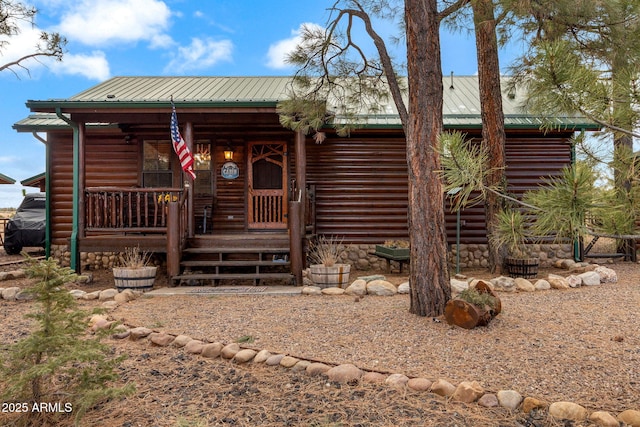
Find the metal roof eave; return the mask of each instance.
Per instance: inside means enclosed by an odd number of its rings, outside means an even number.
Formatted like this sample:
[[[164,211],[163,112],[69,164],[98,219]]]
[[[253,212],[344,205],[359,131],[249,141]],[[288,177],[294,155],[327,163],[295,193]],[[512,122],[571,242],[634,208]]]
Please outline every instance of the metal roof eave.
[[[590,124],[573,124],[554,127],[551,131],[596,131],[601,130],[601,127]],[[362,125],[358,125],[354,130],[363,129],[373,130],[377,129],[382,130],[399,130],[403,129],[402,124],[366,124]],[[450,124],[444,123],[444,130],[482,130],[482,124]],[[512,125],[505,125],[505,130],[525,130],[540,131],[540,125],[528,125],[514,124]]]
[[[39,181],[45,178],[46,174],[46,172],[42,172],[42,173],[36,175],[25,179],[21,181],[20,180],[21,185],[26,186],[33,186],[39,182],[37,181]]]
[[[557,117],[551,118],[514,115],[505,115],[505,130],[532,130],[539,131],[546,126],[552,131],[596,131],[601,130],[601,126],[595,123],[581,121],[581,117]],[[398,116],[392,115],[380,115],[378,116],[366,116],[356,120],[355,128],[366,129],[401,129],[402,125]],[[443,125],[445,129],[457,130],[472,129],[482,129],[482,121],[479,115],[445,115],[443,117]],[[332,124],[345,125],[349,124],[344,118],[337,118]]]
[[[115,100],[101,101],[85,101],[51,100],[42,101],[32,100],[27,100],[26,105],[32,112],[54,112],[59,108],[63,110],[108,109],[118,108],[129,109],[147,109],[152,108],[171,110],[171,103],[166,101],[136,101],[132,100],[126,101]],[[258,107],[271,108],[275,108],[280,100],[252,100],[231,100],[187,101],[186,102],[174,101],[175,106],[181,108],[217,108],[228,107],[253,108]]]
[[[62,131],[70,130],[72,128],[67,124],[58,123],[54,124],[26,124],[16,123],[11,127],[16,131],[21,133],[32,132],[43,132],[59,130]],[[119,128],[118,124],[108,123],[86,123],[85,126],[92,129],[115,129]]]
[[[15,179],[12,178],[0,173],[0,184],[13,184],[16,182]]]

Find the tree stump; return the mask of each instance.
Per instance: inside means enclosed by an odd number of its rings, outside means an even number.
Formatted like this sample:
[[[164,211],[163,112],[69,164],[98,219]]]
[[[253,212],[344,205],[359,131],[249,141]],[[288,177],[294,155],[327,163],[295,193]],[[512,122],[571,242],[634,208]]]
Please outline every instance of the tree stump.
[[[486,293],[492,296],[495,301],[493,307],[486,305],[482,306],[478,306],[461,299],[453,299],[448,302],[445,307],[445,319],[449,324],[458,326],[467,329],[472,329],[477,326],[486,326],[495,316],[501,312],[501,301],[497,295],[486,282],[480,281],[475,286],[478,293]]]

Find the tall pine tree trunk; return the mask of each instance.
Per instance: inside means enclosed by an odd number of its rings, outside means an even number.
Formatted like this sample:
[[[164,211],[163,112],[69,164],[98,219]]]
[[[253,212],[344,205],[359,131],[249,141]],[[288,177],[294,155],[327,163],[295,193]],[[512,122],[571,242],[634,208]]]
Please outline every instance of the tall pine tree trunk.
[[[486,178],[485,186],[496,187],[503,192],[506,188],[505,169],[505,145],[506,137],[504,127],[504,115],[503,111],[499,63],[493,0],[473,0],[471,4],[473,9],[478,67],[479,90],[481,106],[482,130],[482,142],[488,150],[490,162],[489,167],[493,170]],[[491,236],[495,232],[497,225],[497,215],[503,206],[503,199],[493,193],[488,193],[485,202],[485,211],[487,236]],[[504,258],[504,249],[496,246],[489,240],[489,268],[492,273],[500,273]]]
[[[625,50],[612,52],[612,73],[611,71],[613,89],[612,93],[614,101],[612,105],[614,124],[622,129],[634,129],[634,124],[631,118],[632,105],[630,93],[634,84],[629,78],[629,74],[623,72],[630,68]],[[633,166],[628,162],[633,151],[633,136],[614,131],[613,149],[614,183],[620,203],[626,209],[633,210],[633,203],[630,171]],[[617,252],[627,254],[630,260],[635,261],[635,241],[631,239],[617,241]],[[633,234],[633,224],[628,224],[628,228],[624,230],[624,234]]]
[[[443,314],[445,306],[451,295],[449,279],[442,184],[437,172],[440,168],[439,154],[436,149],[443,124],[443,87],[440,52],[439,25],[436,0],[405,0],[409,93],[409,119],[405,128],[407,144],[407,157],[409,180],[409,228],[411,247],[410,272],[411,293],[410,312],[422,316],[438,316]]]

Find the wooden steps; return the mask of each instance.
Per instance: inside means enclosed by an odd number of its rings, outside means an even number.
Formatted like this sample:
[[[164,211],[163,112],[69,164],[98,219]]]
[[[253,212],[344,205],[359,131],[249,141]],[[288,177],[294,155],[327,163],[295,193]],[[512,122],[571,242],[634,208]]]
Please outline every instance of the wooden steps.
[[[196,237],[188,242],[188,247],[183,250],[183,257],[181,261],[181,274],[172,277],[172,283],[186,285],[209,285],[217,286],[222,281],[252,281],[254,285],[258,285],[261,281],[272,280],[285,281],[294,285],[295,279],[290,270],[288,235],[280,233],[258,233],[254,234],[246,234]]]

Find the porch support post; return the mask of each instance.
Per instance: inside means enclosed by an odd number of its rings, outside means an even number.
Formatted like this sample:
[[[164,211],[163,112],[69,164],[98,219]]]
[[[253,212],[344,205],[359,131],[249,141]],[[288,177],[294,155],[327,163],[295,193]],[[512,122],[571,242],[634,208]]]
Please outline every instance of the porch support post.
[[[167,273],[170,279],[174,276],[178,275],[180,270],[180,251],[181,247],[180,238],[180,218],[179,203],[172,201],[168,203],[167,228]]]
[[[305,234],[306,177],[306,157],[305,136],[302,131],[297,131],[295,135],[295,176],[297,185],[296,194],[292,194],[292,200],[289,206],[289,231],[290,243],[291,269],[296,281],[296,285],[302,285],[302,271],[305,264],[304,260],[303,239]]]
[[[295,168],[297,187],[298,187],[301,204],[300,220],[301,236],[304,237],[306,233],[305,227],[306,217],[306,211],[305,213],[307,192],[306,185],[306,135],[301,131],[297,131],[295,135]],[[299,195],[297,194],[292,198],[296,199]]]
[[[301,220],[300,214],[302,209],[303,203],[297,200],[293,200],[289,202],[289,218],[291,226],[289,231],[290,247],[290,263],[291,269],[296,281],[296,285],[299,286],[303,285],[302,272],[304,267],[303,259],[302,240],[302,236],[300,232],[301,228],[297,226]]]
[[[193,182],[190,182],[191,186],[191,191],[188,192],[187,209],[188,213],[187,218],[188,236],[193,238],[194,234],[194,229],[193,206],[193,201],[194,187]],[[193,128],[193,123],[189,121],[185,125],[185,142],[190,152],[193,153],[193,137],[194,133]],[[185,178],[189,180],[191,178]]]
[[[56,115],[73,129],[73,142],[72,159],[73,165],[72,188],[72,227],[70,239],[70,268],[76,272],[80,272],[80,257],[78,243],[79,216],[79,197],[80,175],[80,146],[82,146],[80,139],[80,126],[66,116],[62,114],[61,107],[56,107]],[[48,193],[47,200],[52,196]],[[84,129],[82,134],[84,137]]]
[[[86,127],[85,123],[78,123],[79,133],[79,138],[78,155],[79,159],[78,166],[78,194],[77,204],[78,210],[78,230],[77,228],[78,238],[84,238],[86,234],[85,225],[85,200],[84,196],[85,182],[85,165],[86,161],[85,159],[86,137]]]

